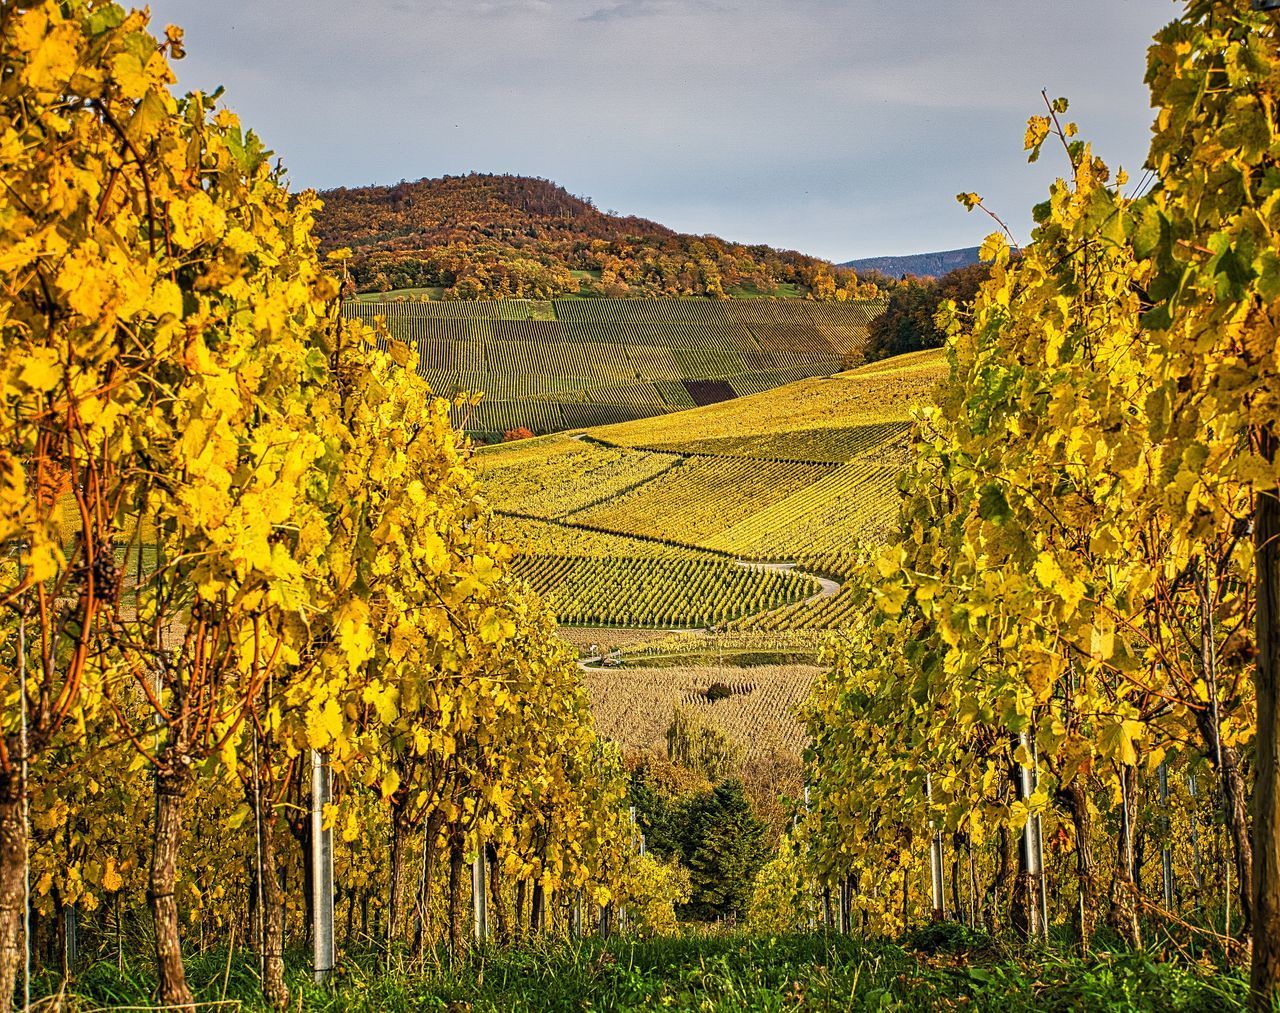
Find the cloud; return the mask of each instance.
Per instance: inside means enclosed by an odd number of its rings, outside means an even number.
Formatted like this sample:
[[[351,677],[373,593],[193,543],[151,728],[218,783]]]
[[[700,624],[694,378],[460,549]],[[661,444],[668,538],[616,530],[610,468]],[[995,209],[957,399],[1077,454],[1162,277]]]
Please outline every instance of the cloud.
[[[555,11],[553,0],[429,0],[425,3],[420,0],[388,0],[388,5],[391,9],[410,15],[449,13],[486,17],[498,17],[523,13],[546,14]]]
[[[577,18],[583,22],[604,22],[694,12],[704,12],[723,13],[732,10],[731,6],[711,0],[617,0],[617,2],[602,6],[598,6]]]
[[[347,0],[151,0],[155,23],[186,26],[189,57],[176,66],[181,88],[227,87],[225,102],[284,159],[295,185],[325,188],[483,170],[549,177],[598,203],[682,229],[797,249],[835,259],[973,245],[986,230],[952,199],[960,191],[982,192],[1025,238],[1030,211],[1060,168],[1050,158],[1028,167],[1020,150],[1026,116],[1040,111],[1040,87],[1072,98],[1071,116],[1105,159],[1135,169],[1145,153],[1151,115],[1142,79],[1149,36],[1176,12],[1169,0],[954,0],[943,5],[880,0],[363,0],[357,12]]]
[[[451,9],[487,17],[498,17],[515,14],[548,14],[556,10],[551,0],[468,0],[463,2],[449,4]]]

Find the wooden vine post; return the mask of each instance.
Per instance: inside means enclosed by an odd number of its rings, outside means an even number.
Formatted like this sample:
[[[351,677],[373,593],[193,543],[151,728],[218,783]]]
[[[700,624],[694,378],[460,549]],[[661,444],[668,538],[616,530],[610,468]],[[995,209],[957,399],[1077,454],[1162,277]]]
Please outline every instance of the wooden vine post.
[[[1172,912],[1174,907],[1174,894],[1169,810],[1170,802],[1167,762],[1163,761],[1158,765],[1158,776],[1162,810],[1161,817],[1162,845],[1161,849],[1163,900],[1166,911]]]
[[[1254,533],[1257,580],[1256,637],[1258,652],[1255,674],[1257,702],[1257,769],[1254,798],[1253,855],[1254,938],[1251,979],[1255,1007],[1269,1009],[1280,992],[1280,747],[1277,708],[1280,703],[1280,489],[1266,487],[1257,492],[1254,523]],[[1259,436],[1265,458],[1274,464],[1277,438],[1269,424]]]

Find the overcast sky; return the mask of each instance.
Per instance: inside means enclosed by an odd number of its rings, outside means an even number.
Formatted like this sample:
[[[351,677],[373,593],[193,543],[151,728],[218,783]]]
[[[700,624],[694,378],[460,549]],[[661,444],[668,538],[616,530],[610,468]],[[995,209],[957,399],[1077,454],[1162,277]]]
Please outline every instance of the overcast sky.
[[[1071,116],[1107,161],[1137,169],[1145,154],[1151,116],[1142,79],[1149,36],[1180,9],[1170,0],[215,0],[151,0],[157,30],[170,21],[186,28],[188,55],[177,67],[183,88],[227,87],[226,102],[283,158],[295,188],[384,183],[474,170],[544,176],[606,208],[651,218],[677,229],[790,248],[837,260],[976,245],[991,223],[965,213],[953,196],[976,190],[1006,216],[1021,240],[1029,230],[1029,211],[1066,158],[1048,150],[1040,166],[1027,166],[1020,150],[1025,118],[1041,110],[1040,88],[1071,98]]]

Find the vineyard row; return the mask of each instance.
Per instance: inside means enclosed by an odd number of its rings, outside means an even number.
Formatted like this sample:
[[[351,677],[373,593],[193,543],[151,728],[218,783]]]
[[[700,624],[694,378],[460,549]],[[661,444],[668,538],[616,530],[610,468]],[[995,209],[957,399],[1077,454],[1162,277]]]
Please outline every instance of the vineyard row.
[[[605,625],[689,628],[717,626],[779,608],[813,595],[818,590],[816,583],[805,575],[740,567],[727,560],[711,558],[658,559],[536,555],[518,557],[513,566],[513,575],[528,582],[548,603],[561,623],[572,625]]]

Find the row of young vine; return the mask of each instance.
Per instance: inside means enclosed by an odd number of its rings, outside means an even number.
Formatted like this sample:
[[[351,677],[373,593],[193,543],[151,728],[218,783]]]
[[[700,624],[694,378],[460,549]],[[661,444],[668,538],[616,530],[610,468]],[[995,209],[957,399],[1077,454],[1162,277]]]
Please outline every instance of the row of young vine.
[[[339,283],[318,257],[312,236],[313,195],[289,195],[259,140],[207,94],[175,95],[170,61],[183,55],[180,29],[152,36],[145,15],[95,0],[3,1],[0,5],[0,429],[0,1011],[10,1010],[18,977],[79,914],[83,943],[125,923],[149,922],[161,1005],[186,1009],[194,1000],[183,966],[186,930],[249,941],[260,952],[266,1000],[285,1007],[284,945],[306,936],[298,902],[326,904],[324,872],[292,845],[339,828],[337,897],[392,948],[425,948],[443,935],[455,954],[464,947],[466,857],[487,853],[500,935],[546,922],[574,902],[641,907],[645,881],[661,893],[662,870],[634,854],[620,760],[594,734],[585,691],[544,607],[508,577],[509,550],[495,537],[447,402],[434,399],[416,373],[416,353],[339,312]],[[308,821],[301,799],[311,778],[332,783],[332,799]]]
[[[1104,926],[1134,947],[1167,929],[1186,934],[1189,947],[1252,962],[1255,1002],[1268,1010],[1280,986],[1280,807],[1277,803],[1280,551],[1280,472],[1275,427],[1280,410],[1276,336],[1280,322],[1280,227],[1277,223],[1280,55],[1276,22],[1243,0],[1193,0],[1150,49],[1147,77],[1157,115],[1146,173],[1133,182],[1109,169],[1062,119],[1066,100],[1051,101],[1029,124],[1025,142],[1033,159],[1050,143],[1070,169],[1035,210],[1033,244],[1019,251],[999,232],[983,245],[993,270],[970,313],[948,312],[950,373],[938,406],[921,417],[905,487],[899,540],[851,580],[862,603],[808,709],[816,768],[810,815],[796,832],[798,851],[858,921],[892,929],[918,914],[941,916],[945,909],[1032,935],[1069,931],[1086,947]],[[977,194],[963,194],[967,207],[986,210]],[[916,861],[931,851],[931,876]],[[763,882],[787,881],[777,866]]]

